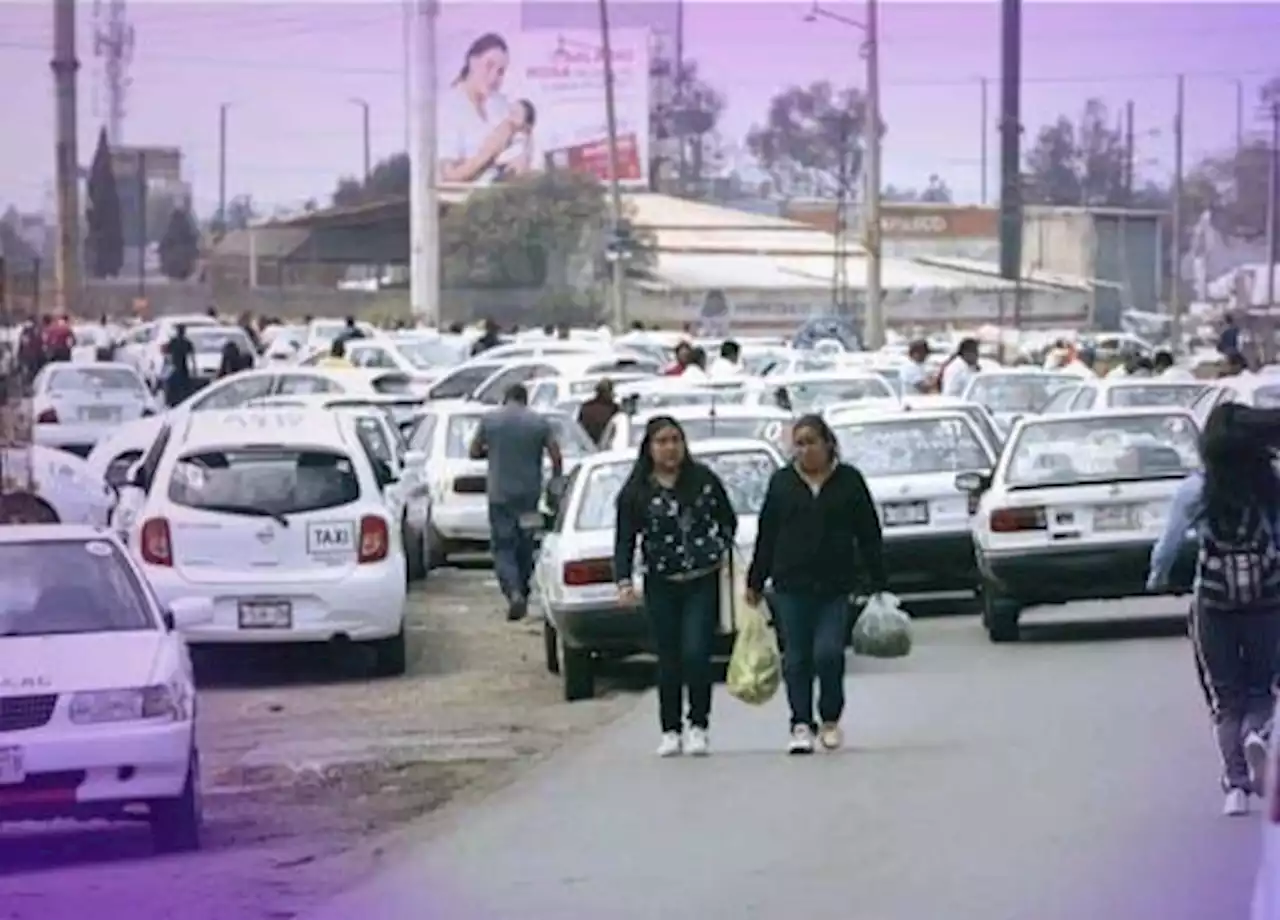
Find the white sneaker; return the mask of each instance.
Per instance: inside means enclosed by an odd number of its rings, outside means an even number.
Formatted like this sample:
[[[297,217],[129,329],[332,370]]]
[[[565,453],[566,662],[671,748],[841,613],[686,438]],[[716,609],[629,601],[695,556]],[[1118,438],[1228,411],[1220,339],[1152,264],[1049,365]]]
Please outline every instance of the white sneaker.
[[[1249,795],[1244,789],[1230,789],[1226,794],[1222,813],[1226,816],[1241,816],[1249,814]]]
[[[814,753],[814,740],[813,733],[809,726],[803,725],[796,725],[792,730],[788,748],[788,754],[795,755],[805,755]]]
[[[660,743],[657,749],[657,755],[662,758],[667,758],[677,756],[682,753],[682,741],[679,732],[667,732],[662,735]]]
[[[689,756],[701,757],[709,755],[709,738],[707,730],[697,727],[690,727],[685,735],[683,749]]]
[[[841,747],[843,743],[843,734],[841,729],[838,724],[832,723],[828,723],[821,726],[818,735],[818,739],[823,749],[829,751],[834,751]]]
[[[1246,737],[1243,744],[1244,755],[1248,764],[1251,788],[1254,795],[1261,797],[1265,796],[1266,790],[1268,760],[1269,754],[1267,741],[1257,732],[1250,732]]]

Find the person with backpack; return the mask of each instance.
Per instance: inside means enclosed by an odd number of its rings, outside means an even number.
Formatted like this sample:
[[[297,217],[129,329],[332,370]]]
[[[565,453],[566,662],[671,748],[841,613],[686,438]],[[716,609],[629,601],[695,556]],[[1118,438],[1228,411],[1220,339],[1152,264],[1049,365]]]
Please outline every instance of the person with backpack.
[[[1280,480],[1273,466],[1275,451],[1268,439],[1240,423],[1241,407],[1230,403],[1217,406],[1207,417],[1200,443],[1204,470],[1185,479],[1176,492],[1164,531],[1152,550],[1147,590],[1165,590],[1187,532],[1194,531],[1199,541],[1189,629],[1223,764],[1224,815],[1243,815],[1249,811],[1251,794],[1263,797],[1274,688],[1280,670],[1277,666],[1280,630]]]

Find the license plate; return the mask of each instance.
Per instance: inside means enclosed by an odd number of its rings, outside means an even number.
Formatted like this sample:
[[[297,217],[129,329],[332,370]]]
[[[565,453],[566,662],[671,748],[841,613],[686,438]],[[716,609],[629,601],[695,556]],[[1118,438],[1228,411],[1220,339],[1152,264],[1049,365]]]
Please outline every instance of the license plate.
[[[19,747],[0,747],[0,786],[21,784],[26,777],[24,762],[23,749]]]
[[[1106,506],[1096,508],[1094,514],[1094,531],[1108,532],[1138,530],[1142,528],[1142,505],[1122,505],[1120,506]]]
[[[355,551],[356,541],[355,524],[340,522],[316,522],[308,525],[307,536],[307,551],[309,555],[318,555],[347,554]]]
[[[522,530],[529,531],[540,531],[543,526],[543,518],[540,512],[522,513],[518,519],[519,526]]]
[[[80,415],[83,420],[90,421],[108,421],[118,419],[118,410],[113,408],[97,407],[91,407],[80,410]]]
[[[239,604],[239,627],[245,629],[289,629],[292,625],[292,603],[287,601],[246,601]]]
[[[906,503],[885,504],[883,508],[883,518],[885,526],[904,526],[929,524],[929,507],[927,502],[910,502]]]

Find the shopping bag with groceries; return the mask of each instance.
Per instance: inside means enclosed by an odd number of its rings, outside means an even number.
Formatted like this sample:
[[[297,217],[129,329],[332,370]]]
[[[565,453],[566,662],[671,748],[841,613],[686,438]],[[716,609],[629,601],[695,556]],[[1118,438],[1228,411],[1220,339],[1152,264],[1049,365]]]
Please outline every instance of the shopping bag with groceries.
[[[776,693],[782,681],[781,657],[775,635],[762,610],[741,603],[737,619],[737,631],[727,672],[727,689],[733,697],[751,705],[761,705],[768,702]]]
[[[905,657],[910,653],[912,646],[911,619],[901,607],[898,597],[888,592],[881,592],[871,596],[858,616],[853,628],[851,643],[855,654],[876,658],[888,659]]]

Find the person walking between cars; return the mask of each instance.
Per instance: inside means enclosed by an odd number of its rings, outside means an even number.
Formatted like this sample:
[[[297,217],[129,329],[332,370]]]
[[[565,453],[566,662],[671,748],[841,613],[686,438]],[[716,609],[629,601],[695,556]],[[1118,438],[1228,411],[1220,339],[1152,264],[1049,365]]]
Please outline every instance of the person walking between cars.
[[[738,343],[732,340],[726,340],[721,344],[718,357],[712,362],[707,374],[712,378],[720,379],[741,377],[746,373],[741,361],[741,349]]]
[[[876,506],[863,475],[853,466],[840,462],[836,437],[821,416],[807,414],[793,426],[794,462],[773,473],[761,511],[754,554],[747,576],[747,604],[758,606],[767,583],[772,582],[773,594],[769,602],[782,639],[784,680],[790,709],[791,732],[787,752],[799,755],[813,753],[816,739],[824,749],[833,750],[842,744],[840,721],[844,707],[845,648],[851,625],[850,596],[862,592],[873,594],[886,590],[882,534]],[[816,723],[814,701],[815,679],[818,689]]]
[[[722,481],[710,468],[691,457],[683,428],[672,418],[660,415],[647,423],[636,462],[617,499],[614,566],[620,602],[631,607],[639,603],[632,580],[636,546],[639,540],[645,571],[643,594],[658,663],[658,696],[661,737],[657,753],[662,758],[686,753],[701,757],[709,752],[709,725],[713,679],[711,659],[719,618],[720,570],[732,553],[738,520]],[[688,698],[687,729],[682,735],[682,705],[686,690]]]
[[[902,367],[901,378],[903,395],[920,395],[932,392],[932,381],[927,364],[930,354],[930,347],[926,339],[916,339],[909,344],[907,352],[908,362]]]
[[[75,337],[66,315],[59,314],[51,319],[43,329],[43,344],[46,360],[50,362],[70,362],[72,358],[72,352],[75,345]]]
[[[970,382],[979,369],[980,357],[978,340],[971,338],[965,338],[960,342],[956,351],[944,364],[939,372],[940,391],[942,395],[953,397],[961,397]]]
[[[331,343],[328,355],[317,362],[317,367],[332,369],[349,369],[354,367],[346,355],[346,339],[340,336]]]
[[[541,525],[539,505],[543,492],[543,455],[550,459],[553,479],[563,476],[563,458],[550,421],[528,407],[528,390],[517,383],[507,390],[501,408],[482,416],[469,450],[472,459],[488,459],[487,490],[491,545],[496,577],[508,604],[508,621],[522,620],[527,615],[527,602],[534,568],[535,536]]]
[[[1239,406],[1224,403],[1210,412],[1201,435],[1203,472],[1191,475],[1178,487],[1163,533],[1152,550],[1147,586],[1153,592],[1166,588],[1188,530],[1196,531],[1198,547],[1190,626],[1197,667],[1210,708],[1223,767],[1224,815],[1247,814],[1250,794],[1264,796],[1265,773],[1280,637],[1280,480],[1273,466],[1273,450],[1253,433],[1233,424]]]
[[[595,444],[600,445],[606,428],[611,419],[621,410],[615,398],[612,382],[607,379],[602,379],[596,385],[594,395],[583,404],[578,413],[578,422]]]
[[[194,347],[186,334],[186,326],[178,323],[172,338],[164,346],[165,369],[164,386],[166,405],[171,408],[182,402],[192,391],[194,352]]]

